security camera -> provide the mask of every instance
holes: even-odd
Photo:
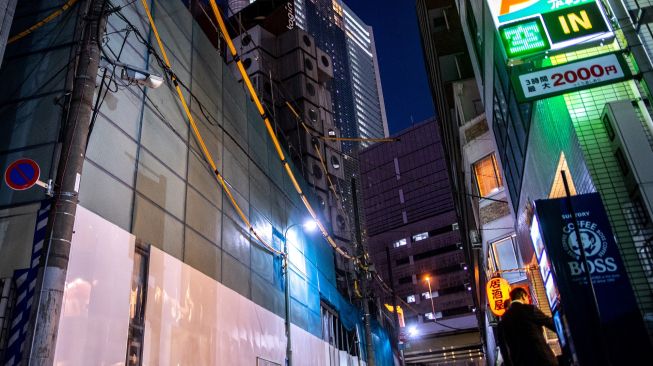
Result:
[[[163,81],[164,81],[162,77],[157,75],[151,74],[149,72],[137,69],[130,66],[124,65],[121,74],[121,79],[136,83],[153,89],[157,88],[162,85]]]

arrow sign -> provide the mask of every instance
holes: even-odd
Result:
[[[4,176],[6,184],[13,190],[26,190],[38,183],[40,175],[40,169],[38,164],[33,159],[22,158],[24,159],[19,159],[10,164],[6,170]]]

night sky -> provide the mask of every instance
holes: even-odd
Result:
[[[417,123],[434,115],[434,110],[425,68],[415,8],[415,0],[343,0],[364,22],[373,27],[380,69],[382,85],[389,128],[391,134],[411,126],[411,117]]]

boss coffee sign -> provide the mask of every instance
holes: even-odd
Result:
[[[573,342],[580,357],[585,352],[592,352],[597,345],[587,343],[592,338],[588,333],[587,322],[593,320],[588,315],[593,307],[593,299],[587,281],[589,271],[600,315],[601,327],[606,344],[611,345],[608,353],[611,359],[624,361],[624,353],[629,354],[629,358],[643,352],[649,352],[651,347],[640,341],[638,337],[647,338],[628,277],[606,213],[598,193],[571,196],[571,205],[576,216],[576,226],[568,207],[567,198],[543,200],[536,201],[536,216],[545,249],[552,267],[552,271],[560,295],[562,308],[569,325]],[[580,251],[581,244],[586,254],[586,262],[581,260]],[[612,364],[633,364],[628,362],[618,363]],[[641,352],[640,347],[646,350]]]
[[[631,77],[631,73],[622,53],[613,53],[600,56],[576,61],[561,65],[549,67],[526,73],[513,77],[513,82],[519,101],[524,102],[574,91],[624,80]]]
[[[592,44],[614,38],[613,33],[602,8],[596,0],[488,0],[488,4],[508,57],[513,58],[528,56],[546,51],[556,51],[581,44]]]

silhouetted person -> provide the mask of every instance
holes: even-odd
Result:
[[[553,320],[533,305],[529,304],[528,295],[525,289],[518,287],[510,292],[511,302],[498,327],[499,343],[505,365],[516,366],[558,366],[556,358],[546,341],[543,334],[543,326],[555,331]]]

